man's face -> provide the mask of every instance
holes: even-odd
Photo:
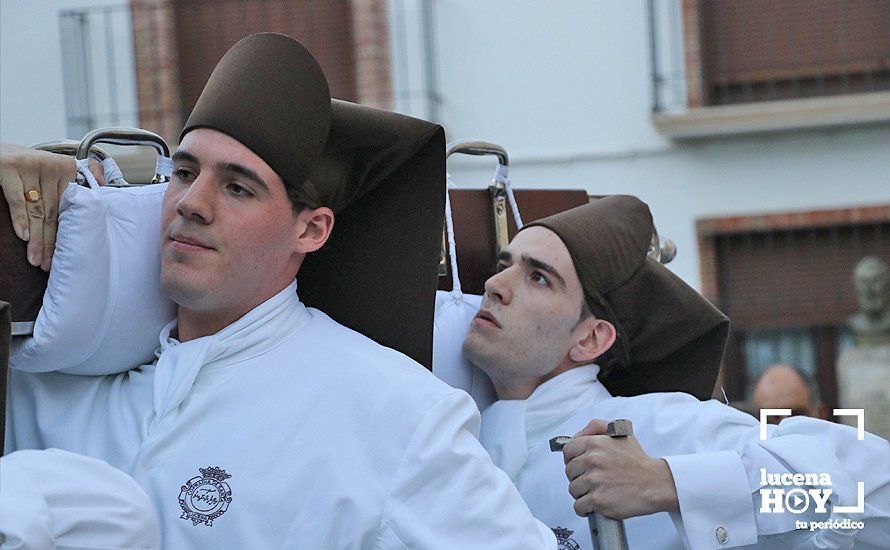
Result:
[[[752,398],[752,403],[756,409],[791,409],[793,416],[807,416],[819,418],[824,418],[817,405],[810,389],[797,373],[790,367],[782,365],[774,367],[765,372],[755,387]],[[773,424],[777,424],[786,417],[776,416],[768,416],[767,421]]]
[[[161,277],[164,290],[171,299],[190,312],[216,315],[227,322],[232,322],[285,287],[292,281],[301,261],[293,246],[299,230],[282,180],[260,157],[231,137],[212,129],[197,129],[187,133],[174,157],[174,172],[163,200],[162,221]]]
[[[463,349],[465,357],[486,372],[495,384],[500,396],[502,383],[526,381],[535,386],[561,365],[569,360],[567,356],[575,341],[575,331],[580,318],[583,292],[569,252],[559,237],[548,229],[536,226],[521,231],[501,254],[498,264],[498,272],[486,282],[484,300],[464,342]]]

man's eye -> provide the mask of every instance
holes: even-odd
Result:
[[[231,183],[226,186],[226,189],[230,191],[233,195],[238,196],[242,196],[246,197],[248,196],[252,196],[252,194],[247,188],[235,183]]]
[[[505,270],[508,266],[507,265],[502,263],[498,263],[496,266],[496,272],[498,273]]]
[[[535,271],[530,275],[532,282],[538,285],[545,286],[550,286],[549,280],[544,274],[538,271]]]
[[[179,168],[174,170],[173,174],[175,178],[182,180],[188,180],[194,177],[191,171],[183,168]]]

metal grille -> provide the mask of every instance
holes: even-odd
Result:
[[[706,105],[721,105],[890,90],[890,2],[883,0],[812,0],[805,2],[790,0],[649,0],[654,94],[653,111],[681,110],[686,106],[681,93],[684,81],[702,94],[701,101]],[[678,54],[675,50],[696,43],[700,48]]]
[[[67,125],[69,137],[79,138],[89,131],[98,127],[119,125],[138,126],[139,115],[137,107],[131,17],[129,4],[62,11],[60,17],[63,73],[64,77]]]
[[[865,225],[852,225],[784,231],[753,232],[722,236],[716,240],[720,275],[720,303],[731,312],[736,327],[748,329],[769,329],[795,327],[805,325],[842,325],[858,308],[852,284],[852,273],[857,262],[864,256],[877,255],[890,262],[890,223],[876,222]]]

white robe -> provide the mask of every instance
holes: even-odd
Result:
[[[410,359],[334,322],[320,311],[303,306],[292,285],[215,335],[181,343],[168,337],[173,323],[162,332],[157,362],[117,375],[101,377],[14,372],[11,381],[11,418],[7,438],[7,449],[56,447],[100,458],[132,476],[151,498],[159,520],[163,548],[359,548],[400,549],[433,548],[554,548],[553,533],[534,518],[508,478],[494,466],[476,438],[480,415],[467,394],[447,386]]]
[[[156,550],[159,546],[157,523],[152,505],[147,495],[129,476],[102,461],[58,449],[18,451],[0,458],[0,549],[9,550],[81,548],[132,549]]]
[[[614,397],[597,381],[597,365],[574,368],[540,385],[527,400],[499,400],[482,413],[481,441],[494,460],[513,480],[534,515],[556,531],[560,549],[592,549],[588,520],[574,514],[562,453],[550,452],[548,440],[559,435],[574,435],[592,419],[631,419],[639,444],[649,455],[666,458],[674,478],[681,513],[658,513],[624,521],[631,549],[728,548],[758,543],[757,548],[848,548],[856,536],[856,548],[890,548],[890,448],[887,441],[869,434],[860,442],[854,428],[802,417],[791,418],[772,428],[767,441],[759,441],[759,422],[751,416],[714,401],[702,402],[684,393],[657,393],[628,398]],[[795,521],[826,520],[827,514],[760,513],[760,467],[770,472],[830,473],[837,502],[844,505],[856,505],[856,481],[865,481],[866,514],[845,516],[865,523],[864,530],[795,530]]]

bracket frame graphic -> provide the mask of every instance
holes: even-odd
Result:
[[[767,418],[771,416],[791,416],[792,410],[787,409],[760,409],[760,440],[765,441],[768,439]],[[864,482],[857,482],[857,505],[853,506],[833,506],[833,512],[848,514],[852,513],[859,514],[864,513]],[[833,409],[833,416],[857,416],[857,439],[861,441],[864,440],[864,409]]]

